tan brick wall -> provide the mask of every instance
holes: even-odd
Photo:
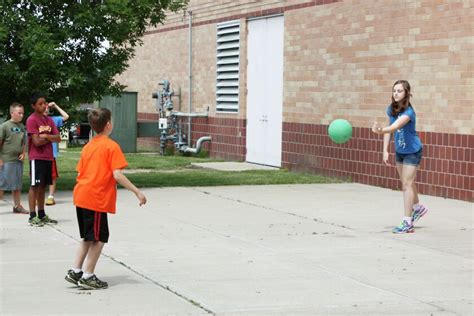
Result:
[[[138,91],[138,111],[156,113],[155,100],[151,98],[151,93],[161,89],[157,84],[165,79],[169,80],[176,95],[181,91],[180,103],[178,98],[173,98],[175,110],[188,111],[189,107],[189,28],[182,28],[168,32],[148,34],[143,39],[143,45],[137,49],[135,58],[132,59],[126,72],[117,77],[118,81],[127,86],[126,91]],[[192,30],[193,45],[192,86],[193,95],[192,100],[192,111],[205,112],[209,106],[209,115],[215,115],[216,91],[216,24],[207,24],[199,26],[194,26]],[[246,82],[245,73],[246,61],[245,26],[245,19],[241,19],[241,30],[242,38],[240,50],[241,54],[240,100],[241,100],[240,110],[238,114],[218,114],[219,117],[240,118],[245,116]]]
[[[225,20],[247,15],[260,15],[271,9],[284,8],[285,22],[284,122],[327,124],[335,118],[346,118],[356,127],[370,126],[373,120],[385,121],[384,108],[390,101],[391,85],[396,79],[408,79],[412,85],[414,98],[412,102],[419,117],[418,130],[423,131],[462,134],[474,134],[473,27],[473,2],[460,0],[394,1],[390,0],[380,1],[351,0],[325,5],[310,5],[316,1],[190,1],[188,9],[193,11],[193,111],[203,111],[209,106],[211,115],[215,115],[215,103],[216,19]],[[139,92],[139,112],[155,112],[151,93],[158,88],[157,81],[169,79],[176,92],[181,88],[181,110],[188,110],[188,20],[181,13],[168,16],[167,23],[143,37],[144,45],[139,48],[126,73],[119,77],[119,81],[127,85],[129,90]],[[241,46],[240,111],[238,115],[218,115],[225,117],[246,118],[246,17],[241,17]],[[297,5],[307,5],[299,10]]]
[[[324,3],[332,2],[327,0],[326,1],[302,0],[262,0],[258,1],[254,0],[216,0],[212,1],[206,0],[190,0],[186,9],[177,13],[172,13],[167,16],[166,23],[155,28],[150,28],[150,30],[155,30],[166,29],[172,27],[178,27],[187,22],[185,11],[192,11],[194,16],[193,19],[195,23],[206,23],[210,20],[232,17],[238,15],[243,15],[267,10],[279,7],[293,6],[301,4],[309,4],[317,2]]]
[[[289,11],[285,13],[285,23],[284,122],[327,124],[336,118],[346,118],[358,127],[370,126],[373,120],[386,121],[385,108],[390,101],[392,83],[398,79],[408,79],[412,86],[413,104],[419,117],[418,130],[425,131],[464,134],[474,134],[473,72],[474,26],[473,1],[375,1],[353,0],[334,4]]]
[[[293,8],[299,5],[332,2],[336,0],[305,0],[229,1],[220,1],[190,0],[187,10],[193,11],[193,90],[192,111],[205,111],[209,105],[210,116],[215,116],[216,56],[216,26],[218,22],[227,21],[238,19],[241,21],[240,64],[239,114],[216,114],[221,118],[231,118],[244,119],[246,115],[246,31],[246,15],[258,16],[267,14],[268,10],[279,8]],[[128,71],[117,77],[118,81],[127,86],[126,90],[138,92],[138,111],[156,113],[154,102],[151,98],[151,94],[159,89],[158,82],[169,79],[176,94],[181,90],[181,111],[188,111],[189,93],[188,55],[189,43],[188,15],[183,12],[168,15],[165,24],[155,28],[151,28],[148,34],[143,37],[143,45],[137,48],[135,58],[130,61]],[[179,108],[179,99],[175,98],[175,109]]]
[[[165,79],[170,80],[176,94],[181,87],[182,91],[181,105],[187,102],[187,80],[188,68],[187,34],[187,30],[177,30],[164,34],[154,34],[143,37],[143,45],[136,50],[135,58],[130,61],[128,70],[117,78],[118,81],[127,86],[126,91],[138,91],[138,111],[156,113],[155,104],[155,100],[151,98],[151,94],[155,91],[161,89],[157,84]],[[178,99],[175,99],[175,106],[178,107]]]
[[[413,103],[418,116],[417,128],[424,144],[424,156],[418,179],[421,193],[473,201],[474,191],[473,163],[474,151],[474,81],[473,77],[474,23],[474,2],[467,0],[369,0],[257,1],[219,1],[198,0],[190,2],[189,9],[193,11],[193,111],[203,111],[210,105],[210,118],[194,119],[193,139],[210,134],[214,140],[206,146],[213,156],[226,159],[245,160],[246,125],[246,56],[247,18],[283,13],[285,17],[284,89],[282,165],[290,169],[307,170],[344,177],[349,176],[358,182],[395,188],[399,185],[395,168],[387,168],[380,163],[381,139],[369,131],[374,120],[386,121],[385,109],[390,100],[392,84],[396,79],[408,79],[412,85]],[[129,90],[138,92],[138,109],[141,119],[156,111],[150,94],[158,89],[158,81],[168,79],[177,93],[181,87],[181,111],[188,111],[188,20],[179,14],[169,16],[166,24],[148,32],[127,71],[118,78]],[[241,20],[240,81],[240,110],[238,115],[215,113],[216,55],[216,23],[237,19]],[[335,118],[346,118],[355,126],[353,138],[345,145],[334,145],[327,136],[327,125]],[[157,147],[158,138],[141,140],[144,145]],[[178,99],[174,105],[178,110]]]

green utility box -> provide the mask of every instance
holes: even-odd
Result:
[[[109,96],[103,97],[99,104],[99,108],[107,108],[112,111],[113,131],[110,137],[120,144],[123,152],[131,153],[137,151],[137,92],[123,92],[121,97],[115,97]]]

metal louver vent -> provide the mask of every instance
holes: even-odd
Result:
[[[216,112],[237,113],[239,109],[239,57],[240,35],[240,23],[238,20],[217,24],[217,68],[216,102],[217,100]]]

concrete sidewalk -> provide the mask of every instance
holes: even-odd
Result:
[[[402,217],[402,196],[400,192],[357,184],[316,184],[311,185],[288,185],[145,189],[149,203],[140,209],[133,194],[120,189],[117,215],[109,217],[111,236],[97,267],[96,274],[109,283],[109,289],[100,291],[81,291],[64,280],[65,271],[71,267],[78,243],[78,232],[71,192],[64,192],[57,196],[58,204],[47,208],[47,214],[60,221],[58,225],[36,228],[27,226],[27,215],[12,215],[10,205],[0,200],[0,315],[96,314],[102,315],[370,315],[472,315],[473,309],[473,203],[422,195],[422,201],[431,211],[419,221],[414,234],[394,235],[389,231]]]
[[[239,171],[260,170],[272,170],[276,171],[280,169],[280,168],[257,164],[245,162],[234,162],[231,161],[227,162],[215,162],[195,163],[191,163],[191,167],[209,169],[224,171]]]

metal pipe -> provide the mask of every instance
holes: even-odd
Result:
[[[181,117],[206,117],[208,116],[208,112],[202,112],[200,113],[196,112],[186,113],[182,112],[172,111],[171,114],[172,116]]]
[[[188,112],[191,113],[192,109],[192,60],[193,62],[192,55],[193,52],[192,47],[192,11],[188,11],[189,17],[189,107]],[[188,118],[188,137],[187,142],[190,146],[192,141],[191,136],[191,126],[192,120],[190,115]]]
[[[209,136],[204,136],[200,138],[199,138],[196,144],[196,148],[187,147],[187,146],[181,149],[180,150],[185,153],[199,153],[199,152],[201,149],[202,143],[211,141],[211,137]]]

